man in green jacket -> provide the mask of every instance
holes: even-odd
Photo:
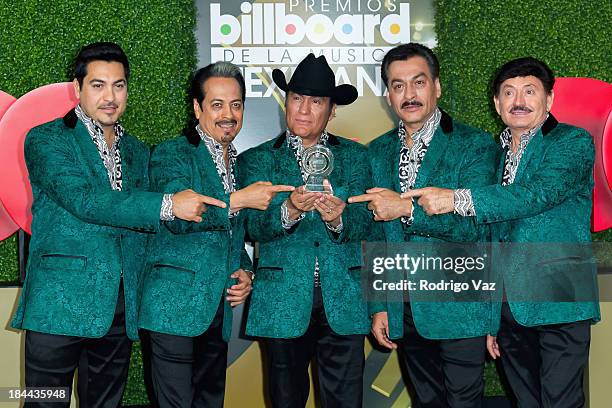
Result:
[[[478,226],[471,220],[452,213],[433,220],[409,199],[401,198],[400,193],[433,183],[455,188],[474,187],[491,183],[493,179],[496,147],[492,137],[484,132],[455,121],[436,105],[441,93],[438,60],[430,49],[419,44],[411,43],[395,47],[385,55],[382,65],[382,78],[388,89],[387,101],[400,119],[399,126],[371,142],[369,147],[374,185],[366,194],[351,198],[349,202],[368,202],[376,221],[381,222],[389,251],[412,253],[424,251],[443,254],[449,243],[476,243],[487,240],[487,228]],[[407,371],[416,394],[416,403],[421,407],[480,407],[484,387],[485,337],[490,328],[490,303],[488,295],[472,298],[448,299],[438,292],[416,291],[404,294],[388,290],[371,301],[370,311],[373,315],[372,332],[380,344],[391,349],[398,348],[401,363]],[[432,279],[433,273],[423,268],[414,275],[418,281]],[[440,277],[446,281],[459,280],[461,271],[453,271]],[[402,272],[400,279],[414,279]]]
[[[317,362],[322,407],[361,407],[364,360],[364,336],[369,330],[370,322],[360,285],[361,252],[360,241],[366,238],[370,225],[370,217],[365,205],[345,205],[349,196],[361,193],[372,183],[365,147],[357,143],[328,133],[325,128],[335,113],[336,105],[348,105],[357,98],[357,90],[351,85],[336,86],[333,72],[323,56],[309,54],[296,68],[288,84],[281,70],[273,70],[273,80],[286,94],[285,104],[287,130],[277,137],[241,154],[238,164],[246,184],[260,179],[298,187],[290,194],[278,194],[265,211],[247,210],[247,235],[259,243],[259,259],[246,330],[247,334],[265,338],[270,398],[274,407],[305,407],[309,392],[308,365],[314,357]],[[309,156],[315,147],[329,159],[333,156],[333,171],[327,176],[329,181],[318,185],[325,193],[305,189],[304,184],[312,183],[310,165],[329,170],[329,161],[322,160],[325,156]]]
[[[188,191],[177,192],[174,196],[148,192],[148,170],[149,150],[145,145],[126,133],[118,122],[126,107],[129,67],[126,55],[118,45],[111,43],[94,43],[81,49],[75,61],[73,81],[79,104],[64,117],[32,129],[25,141],[25,158],[33,193],[32,216],[32,231],[26,275],[18,308],[12,323],[13,327],[25,329],[25,387],[66,387],[68,399],[75,370],[79,364],[78,396],[82,407],[119,406],[127,377],[132,339],[137,340],[137,307],[147,233],[158,231],[161,219],[172,217],[197,221],[206,204],[225,206],[223,202]]]
[[[594,151],[592,138],[585,130],[558,122],[550,112],[553,101],[554,74],[545,63],[534,58],[526,57],[507,62],[499,70],[493,82],[494,105],[507,128],[499,135],[504,154],[497,167],[497,183],[458,192],[453,190],[429,187],[413,191],[406,195],[419,198],[418,203],[434,219],[445,213],[467,209],[463,214],[481,224],[491,225],[493,242],[500,242],[499,258],[493,259],[504,289],[505,301],[497,304],[496,324],[487,339],[487,347],[493,358],[501,357],[502,365],[520,407],[576,407],[584,405],[583,376],[588,359],[591,323],[600,319],[596,273],[591,251],[590,221],[592,202]]]
[[[251,290],[252,266],[244,247],[244,208],[265,210],[276,193],[294,190],[291,186],[272,186],[269,182],[257,181],[240,190],[235,167],[237,154],[232,142],[241,129],[244,109],[245,83],[239,67],[227,62],[217,62],[198,70],[193,77],[190,93],[195,117],[185,130],[184,135],[160,144],[152,154],[150,172],[152,190],[169,194],[189,188],[225,202],[229,208],[214,208],[203,214],[201,223],[169,220],[157,235],[151,239],[148,251],[138,326],[148,331],[151,344],[153,388],[159,407],[223,407],[228,343],[232,325],[232,307],[244,302]]]

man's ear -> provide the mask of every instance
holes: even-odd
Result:
[[[202,111],[201,107],[196,98],[194,98],[193,101],[193,108],[196,119],[199,119],[200,115],[201,115]]]
[[[553,104],[554,98],[554,92],[552,89],[549,94],[547,96],[546,104],[546,108],[547,112],[550,112],[551,109]]]
[[[336,109],[337,105],[334,103],[332,103],[332,106],[330,112],[329,119],[328,117],[328,122],[331,121],[335,116],[336,118]]]
[[[495,108],[499,116],[500,114],[501,116],[501,109],[500,102],[497,96],[498,95],[494,95],[493,100]]]
[[[80,85],[77,79],[75,78],[72,82],[73,84],[75,95],[76,98],[80,100]]]

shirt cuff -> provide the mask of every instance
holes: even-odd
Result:
[[[412,225],[414,221],[414,215],[413,217],[414,207],[414,200],[412,197],[411,199],[412,204],[411,209],[410,216],[404,216],[400,218],[401,222],[407,226],[408,227]]]
[[[235,217],[239,214],[240,210],[234,212],[233,213],[229,207],[228,210],[228,218],[231,219]]]
[[[475,210],[470,189],[455,189],[454,192],[454,212],[462,216],[475,216]]]
[[[285,201],[281,206],[281,219],[283,228],[287,230],[291,229],[291,228],[305,217],[305,213],[300,214],[300,215],[297,219],[293,220],[292,221],[289,217],[288,209]]]
[[[331,225],[332,224],[325,222],[326,226],[331,232],[338,233],[338,234],[342,232],[343,228],[343,222],[341,217],[340,216],[340,221],[338,225],[335,227]]]
[[[163,194],[163,197],[160,212],[160,221],[171,221],[175,219],[175,217],[173,214],[173,202],[172,200],[173,194]]]

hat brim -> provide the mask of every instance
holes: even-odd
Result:
[[[272,78],[277,87],[286,92],[291,91],[302,95],[330,97],[333,103],[340,105],[348,105],[355,101],[358,97],[357,89],[353,85],[347,84],[343,84],[335,87],[334,89],[327,92],[310,88],[295,86],[290,86],[287,82],[284,73],[279,69],[274,69],[272,72]]]

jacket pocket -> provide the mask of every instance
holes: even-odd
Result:
[[[283,281],[283,268],[279,267],[258,266],[255,276],[255,282],[260,281],[258,280],[265,281]]]
[[[362,273],[362,266],[360,265],[356,266],[352,266],[348,268],[348,272],[351,277],[355,280],[357,281],[361,281]]]
[[[87,257],[79,255],[71,255],[55,253],[41,255],[39,263],[40,268],[44,269],[62,271],[81,271],[85,269],[87,264]]]
[[[192,285],[195,275],[195,271],[189,269],[168,264],[162,264],[158,263],[153,265],[151,275],[158,278],[170,281],[181,284],[188,285]]]

